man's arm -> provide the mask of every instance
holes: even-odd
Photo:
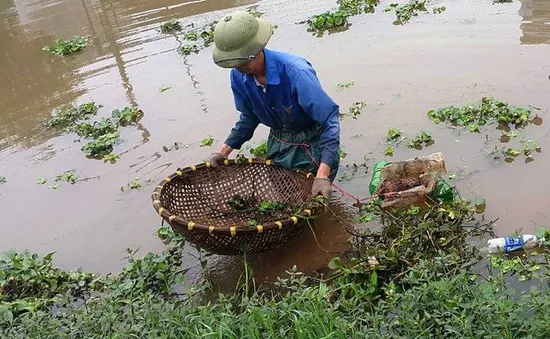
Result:
[[[251,139],[259,123],[259,121],[254,114],[252,108],[246,99],[244,95],[242,95],[233,83],[233,78],[232,81],[232,90],[236,109],[241,113],[240,118],[232,129],[224,144],[221,147],[218,152],[226,159],[234,149],[240,149],[245,142]]]
[[[336,166],[338,157],[338,152],[340,140],[339,107],[328,95],[323,89],[318,79],[312,71],[303,71],[298,77],[295,86],[299,104],[309,116],[321,126],[320,146],[321,150],[321,154],[320,165],[317,173],[317,177],[322,178],[328,178],[332,167]]]

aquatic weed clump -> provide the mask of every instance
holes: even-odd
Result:
[[[480,104],[470,104],[463,107],[451,106],[440,108],[436,110],[431,110],[427,113],[428,117],[433,123],[437,124],[441,122],[445,122],[454,126],[463,126],[472,132],[479,132],[480,127],[492,122],[497,122],[504,125],[513,125],[517,128],[524,127],[530,122],[531,110],[523,107],[514,107],[502,101],[497,100],[492,97],[483,97]]]
[[[212,22],[204,25],[196,29],[192,28],[195,26],[192,24],[190,25],[191,29],[184,32],[181,37],[185,42],[185,44],[182,43],[178,48],[178,53],[181,55],[189,55],[192,53],[197,53],[204,48],[209,47],[214,41],[214,31],[217,21]]]
[[[80,149],[88,156],[93,157],[101,157],[107,161],[114,162],[117,156],[112,153],[114,146],[120,142],[119,126],[126,126],[137,123],[143,116],[143,112],[138,107],[128,107],[113,110],[110,117],[105,118],[91,123],[90,119],[97,114],[102,105],[98,105],[93,102],[89,102],[76,106],[70,105],[57,112],[52,118],[47,121],[46,125],[51,128],[62,128],[68,132],[75,132],[79,137],[90,140]]]
[[[47,121],[47,126],[52,127],[61,127],[65,128],[70,126],[82,120],[88,120],[92,117],[96,115],[98,110],[102,107],[102,105],[98,105],[94,102],[89,102],[78,105],[79,106],[69,105],[58,111],[52,118]]]
[[[467,242],[468,238],[484,236],[490,231],[491,223],[482,223],[475,220],[476,206],[472,202],[457,198],[451,203],[437,204],[419,207],[413,206],[405,210],[383,210],[374,202],[363,206],[357,222],[369,222],[375,218],[379,218],[382,225],[381,231],[374,233],[356,234],[354,241],[356,249],[348,259],[335,258],[331,263],[331,267],[339,270],[335,276],[339,284],[347,287],[341,289],[342,293],[353,296],[358,292],[372,300],[382,297],[386,287],[391,285],[393,289],[404,288],[403,278],[411,275],[420,274],[426,279],[434,279],[453,274],[475,262],[479,251]],[[420,264],[430,266],[429,270],[418,271]],[[367,290],[368,296],[364,295]]]
[[[62,39],[58,39],[55,41],[55,45],[51,46],[45,46],[41,49],[55,56],[63,56],[73,54],[82,51],[87,45],[87,38],[79,36],[76,36],[72,38],[67,40]]]
[[[344,28],[349,25],[348,20],[350,17],[364,13],[374,13],[376,7],[379,3],[379,0],[338,0],[338,9],[324,12],[320,14],[314,15],[305,21],[308,25],[308,30],[314,32],[321,33],[327,30],[331,30],[339,28]]]
[[[403,25],[408,22],[409,22],[412,17],[418,16],[418,12],[427,12],[426,5],[426,0],[412,0],[408,2],[403,4],[395,3],[390,4],[385,10],[385,12],[390,12],[391,10],[395,10],[396,20],[393,24],[399,25]]]
[[[172,34],[178,32],[182,32],[183,28],[180,22],[175,19],[171,19],[161,24],[160,29],[161,33],[166,34]]]

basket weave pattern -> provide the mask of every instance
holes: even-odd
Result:
[[[273,214],[270,220],[262,219],[258,207],[261,201],[282,201],[291,206],[304,206],[310,201],[313,178],[311,174],[291,171],[271,164],[269,160],[250,159],[241,161],[229,160],[213,169],[208,162],[176,171],[157,186],[152,196],[154,208],[171,226],[175,231],[184,235],[187,240],[210,252],[221,254],[257,253],[277,248],[300,234],[304,230],[305,218],[311,216],[314,211],[310,208],[304,208],[294,215],[289,211]],[[237,212],[226,203],[237,194],[243,197],[253,197],[253,204],[251,208]],[[248,226],[248,220],[261,220],[262,225]]]

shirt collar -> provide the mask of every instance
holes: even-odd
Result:
[[[278,70],[276,57],[272,51],[268,49],[264,48],[264,53],[266,68],[266,85],[278,85],[280,82],[279,72]],[[244,81],[250,80],[254,81],[254,77],[251,75],[242,74]]]

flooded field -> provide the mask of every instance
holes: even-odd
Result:
[[[335,1],[240,1],[236,0],[172,1],[124,1],[108,0],[80,1],[39,1],[7,0],[0,4],[0,174],[8,181],[0,186],[0,251],[23,247],[38,253],[57,252],[56,263],[66,269],[80,268],[101,273],[115,272],[123,266],[126,248],[140,248],[139,254],[162,250],[164,244],[154,235],[161,222],[151,205],[150,195],[157,182],[180,167],[198,163],[222,143],[239,114],[234,109],[227,71],[212,64],[211,47],[185,57],[177,54],[178,41],[174,35],[161,35],[159,25],[173,17],[185,24],[205,25],[235,8],[255,8],[278,27],[268,47],[305,56],[312,62],[324,86],[345,112],[356,101],[368,102],[357,120],[347,118],[342,121],[341,145],[347,156],[341,163],[340,177],[350,171],[349,165],[367,162],[369,172],[359,171],[351,179],[336,182],[345,190],[360,197],[367,197],[370,170],[376,161],[384,159],[386,133],[391,126],[401,128],[408,137],[430,130],[436,144],[419,151],[399,146],[393,158],[399,160],[440,151],[444,154],[448,171],[457,176],[452,182],[464,197],[483,196],[487,201],[486,219],[500,218],[495,225],[496,235],[506,235],[515,231],[532,232],[537,226],[550,224],[550,179],[546,171],[550,163],[549,146],[550,132],[550,2],[546,0],[524,0],[492,5],[492,1],[438,1],[436,5],[447,7],[442,14],[422,13],[403,26],[393,25],[395,14],[382,11],[390,2],[382,1],[375,14],[354,16],[348,31],[317,37],[306,31],[303,19],[334,7]],[[517,133],[537,141],[543,150],[528,164],[520,156],[512,163],[494,160],[490,152],[499,143],[500,132],[490,126],[479,134],[431,124],[425,112],[448,105],[463,105],[480,100],[482,96],[493,96],[514,105],[530,107],[544,122],[539,126],[531,126]],[[109,116],[112,110],[134,105],[145,112],[138,126],[120,130],[123,142],[114,149],[120,157],[115,164],[86,158],[74,134],[60,133],[44,128],[44,123],[61,105],[91,101],[103,105],[98,116]],[[321,271],[329,260],[348,248],[346,231],[335,221],[325,217],[316,223],[317,243],[307,230],[300,238],[277,251],[248,258],[259,280],[270,279],[296,264],[301,271]],[[61,58],[48,55],[41,47],[75,35],[90,36],[90,44],[82,53]],[[211,274],[230,285],[240,275],[241,258],[210,257]],[[49,188],[58,174],[74,169],[82,180],[75,184],[61,183],[58,189]],[[191,269],[190,280],[201,276],[195,254],[190,248],[185,265]],[[119,189],[138,176],[143,186],[139,191]],[[200,147],[200,140],[211,134],[215,139],[214,147]],[[268,129],[260,126],[251,144],[266,138]],[[349,201],[340,202],[337,210],[348,219]],[[354,81],[353,87],[339,91],[335,84]],[[169,152],[164,151],[176,142],[186,146]],[[39,178],[49,179],[45,185],[36,184]]]

